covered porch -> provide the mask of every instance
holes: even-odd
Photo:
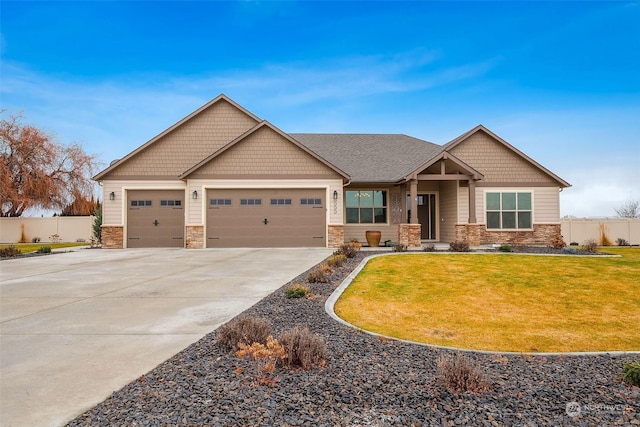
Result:
[[[468,240],[466,236],[460,236],[460,225],[477,225],[476,200],[476,183],[484,178],[482,174],[448,152],[443,152],[427,163],[421,166],[413,173],[405,178],[402,184],[406,193],[407,215],[406,222],[398,225],[398,242],[411,247],[420,247],[422,243],[435,242],[442,242],[446,244],[456,240]],[[469,241],[470,244],[479,245],[480,241]]]

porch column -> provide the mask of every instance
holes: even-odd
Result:
[[[418,180],[413,178],[410,182],[410,188],[411,210],[412,210],[411,215],[411,219],[410,224],[419,224],[418,217],[417,194]]]
[[[468,223],[473,224],[477,223],[476,212],[476,183],[474,179],[469,179],[468,185],[469,193],[468,200],[469,198],[469,214]]]

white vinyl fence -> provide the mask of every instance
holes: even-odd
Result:
[[[61,217],[20,217],[0,218],[0,243],[17,243],[23,240],[29,243],[35,238],[40,238],[40,242],[76,242],[81,241],[90,242],[94,230],[92,229],[95,216],[84,216],[80,217],[72,216],[63,216]]]
[[[566,219],[561,220],[561,232],[566,243],[576,242],[580,244],[589,239],[594,239],[601,245],[616,245],[616,240],[620,238],[626,240],[629,244],[636,245],[640,245],[640,218],[627,219],[623,218],[608,218],[604,219]]]

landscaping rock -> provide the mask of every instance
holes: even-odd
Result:
[[[364,256],[373,252],[361,253],[332,274],[330,282],[309,284],[313,298],[285,299],[287,284],[242,314],[266,318],[273,324],[274,336],[299,324],[325,337],[329,356],[326,365],[309,371],[277,369],[273,386],[257,385],[251,360],[237,358],[229,349],[216,342],[216,330],[70,422],[70,426],[152,425],[265,426],[443,426],[475,425],[490,426],[517,425],[637,425],[640,414],[640,400],[638,389],[621,382],[621,370],[626,362],[640,359],[639,355],[599,355],[567,356],[505,355],[472,353],[472,358],[481,368],[489,384],[487,391],[453,393],[443,387],[437,379],[436,364],[438,356],[455,351],[379,338],[350,328],[331,319],[324,311],[324,301]],[[578,403],[579,413],[568,411],[567,403]],[[304,282],[306,272],[291,282]]]

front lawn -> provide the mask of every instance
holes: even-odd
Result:
[[[335,311],[340,317],[361,328],[381,334],[423,343],[480,350],[528,352],[615,351],[640,350],[640,248],[606,248],[607,252],[622,255],[617,257],[538,256],[506,254],[408,254],[373,258],[346,290],[336,304]]]
[[[57,249],[71,247],[82,246],[86,246],[90,244],[85,242],[83,243],[73,242],[75,243],[55,243],[42,242],[38,243],[26,243],[22,244],[18,243],[14,244],[0,244],[0,249],[6,248],[10,246],[13,246],[17,248],[24,254],[25,254],[37,251],[40,247],[45,246],[49,246],[53,249]]]

